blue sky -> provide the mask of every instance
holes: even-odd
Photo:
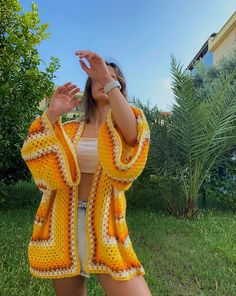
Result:
[[[56,72],[57,77],[54,82],[59,85],[69,81],[77,84],[83,92],[87,75],[82,69],[74,52],[78,50],[90,50],[96,52],[108,60],[118,63],[126,77],[128,96],[138,98],[144,103],[149,102],[151,106],[157,105],[161,111],[170,111],[173,101],[173,96],[171,90],[170,56],[172,54],[186,67],[204,43],[213,32],[217,33],[234,12],[236,8],[236,0],[167,0],[163,1],[153,0],[141,1],[137,0],[103,1],[78,1],[74,0],[58,1],[34,0],[39,7],[39,15],[42,23],[48,23],[51,37],[43,42],[39,47],[40,55],[45,62],[49,62],[51,55],[60,58],[61,69]],[[21,5],[27,10],[31,10],[31,0],[20,0]]]

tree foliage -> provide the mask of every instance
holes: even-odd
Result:
[[[0,153],[0,179],[7,183],[24,178],[28,173],[20,154],[20,148],[25,137],[30,123],[36,116],[41,114],[39,104],[45,96],[49,96],[53,90],[53,82],[54,74],[59,66],[59,60],[52,56],[49,65],[46,65],[40,57],[37,47],[41,42],[49,37],[47,32],[48,24],[40,24],[40,22],[37,4],[32,3],[32,11],[24,11],[18,0],[10,0],[8,1],[0,0],[0,107],[1,105],[0,120],[1,124],[0,129],[1,148]]]
[[[211,87],[205,96],[199,100],[197,91],[194,87],[192,78],[183,72],[176,62],[172,60],[172,71],[174,78],[173,90],[175,95],[176,103],[173,109],[173,125],[170,131],[170,137],[174,140],[174,144],[177,148],[178,154],[172,156],[175,161],[176,174],[179,174],[187,204],[188,212],[186,213],[190,216],[194,214],[196,205],[196,201],[201,187],[209,172],[226,151],[229,151],[236,143],[236,90],[235,85],[236,71],[220,72],[216,79],[211,83]]]
[[[210,80],[211,86],[207,92],[199,92],[194,83],[194,78],[172,57],[171,65],[172,81],[172,88],[174,95],[175,102],[170,117],[161,124],[157,125],[157,156],[158,168],[156,176],[159,188],[162,188],[162,192],[167,202],[169,212],[177,216],[183,216],[192,217],[197,214],[197,201],[200,190],[204,182],[208,177],[210,172],[217,164],[223,155],[232,149],[236,143],[236,89],[235,84],[236,74],[236,70],[219,72],[213,83]]]
[[[236,145],[234,145],[220,157],[210,171],[208,177],[204,182],[202,188],[203,203],[206,204],[208,197],[213,196],[217,199],[224,203],[223,204],[235,211],[236,209]],[[197,92],[198,99],[202,100],[208,97],[208,95],[211,91],[212,86],[214,86],[217,82],[218,77],[224,74],[224,73],[228,73],[236,69],[236,48],[227,56],[222,58],[216,65],[208,66],[201,60],[196,63],[195,68],[195,74],[193,78],[194,85]],[[231,80],[231,86],[228,90],[228,96],[233,98],[235,95],[236,83],[236,79]],[[236,114],[236,108],[235,111]]]

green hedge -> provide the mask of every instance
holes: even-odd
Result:
[[[5,185],[3,190],[5,194],[1,196],[1,199],[0,208],[4,210],[8,210],[27,207],[36,206],[38,205],[41,199],[42,193],[36,186],[33,182],[21,181],[17,183],[9,185]]]

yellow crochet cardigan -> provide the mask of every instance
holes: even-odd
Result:
[[[62,123],[60,117],[52,127],[45,110],[42,116],[34,120],[29,129],[28,134],[21,149],[21,154],[29,169],[37,186],[43,193],[34,221],[33,232],[28,247],[28,255],[31,274],[36,277],[45,278],[61,278],[74,276],[80,273],[81,268],[78,253],[77,235],[78,219],[78,187],[81,176],[77,160],[76,148],[84,127],[83,121],[73,120]],[[88,199],[88,204],[86,212],[86,228],[88,243],[88,258],[86,264],[86,271],[90,273],[108,273],[116,280],[127,280],[138,274],[144,275],[145,271],[134,251],[129,235],[126,220],[126,204],[125,191],[130,188],[131,184],[141,173],[145,166],[149,150],[150,136],[150,130],[142,110],[131,105],[137,121],[138,135],[136,143],[134,147],[129,146],[124,140],[120,131],[115,125],[112,113],[110,108],[106,120],[101,126],[98,138],[98,155],[99,161],[93,179]]]

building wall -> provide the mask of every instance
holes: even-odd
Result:
[[[208,50],[212,52],[213,52],[213,63],[214,65],[218,63],[223,57],[227,57],[231,55],[236,48],[236,10],[232,15],[217,34],[215,37],[210,37],[208,40]]]
[[[228,36],[224,38],[220,44],[214,49],[213,54],[213,63],[214,65],[218,63],[221,58],[231,55],[232,51],[236,49],[236,28],[233,29],[228,35]]]
[[[229,57],[236,49],[236,10],[220,30],[218,33],[214,33],[208,38],[207,43],[207,52],[206,49],[205,43],[194,58],[190,63],[187,68],[187,69],[191,71],[191,74],[196,75],[196,70],[194,67],[195,62],[203,58],[204,63],[209,66],[217,64],[221,59],[225,57]]]

